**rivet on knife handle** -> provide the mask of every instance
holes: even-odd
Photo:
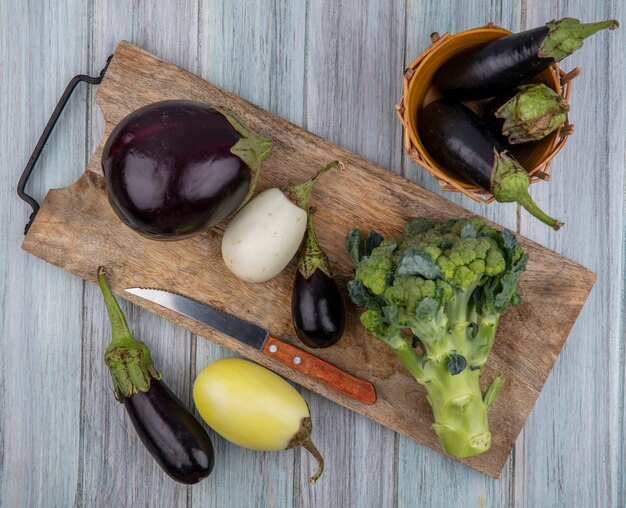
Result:
[[[355,377],[323,360],[285,342],[269,336],[264,344],[263,353],[292,368],[364,404],[372,404],[376,402],[376,394],[374,386],[371,382]]]

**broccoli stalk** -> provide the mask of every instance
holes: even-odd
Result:
[[[495,377],[483,395],[480,386],[480,372],[491,350],[501,313],[511,304],[519,304],[518,281],[527,264],[527,256],[509,231],[501,233],[489,227],[479,218],[441,222],[425,219],[416,219],[407,223],[404,235],[395,240],[385,240],[373,231],[362,244],[359,231],[351,230],[345,243],[355,264],[355,279],[348,284],[349,295],[357,305],[368,308],[361,314],[361,322],[369,332],[386,343],[415,379],[426,388],[428,401],[432,408],[434,417],[433,427],[445,451],[457,457],[468,457],[488,451],[491,441],[487,413],[505,382],[502,376]]]

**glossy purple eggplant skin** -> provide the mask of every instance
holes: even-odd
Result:
[[[207,433],[198,421],[183,405],[162,381],[152,378],[148,392],[140,392],[129,397],[122,396],[123,403],[134,426],[144,445],[166,473],[176,481],[187,484],[194,484],[210,475],[214,466],[214,453],[211,441]]]
[[[463,178],[480,186],[490,192],[492,175],[495,165],[495,154],[494,149],[499,153],[505,150],[501,143],[482,120],[463,104],[444,100],[437,100],[427,105],[419,115],[419,128],[420,138],[429,155],[435,159],[440,165],[452,171]]]
[[[505,36],[480,47],[457,55],[449,60],[440,68],[435,77],[435,83],[444,97],[461,101],[480,100],[502,94],[537,75],[555,62],[555,58],[543,58],[538,56],[542,43],[549,33],[549,27],[543,26]]]
[[[335,280],[318,268],[313,271],[310,278],[305,278],[299,270],[297,271],[291,297],[292,319],[298,338],[307,346],[311,348],[324,348],[335,344],[342,336],[345,326],[345,308],[340,292]]]
[[[245,199],[251,184],[253,172],[240,158],[229,151],[242,137],[221,113],[205,104],[191,101],[173,100],[151,104],[132,113],[119,122],[107,140],[102,155],[102,166],[108,188],[109,203],[122,221],[137,232],[154,239],[179,239],[191,236],[217,224],[234,212]]]
[[[484,105],[481,117],[482,120],[489,129],[505,148],[510,150],[511,146],[506,138],[502,133],[505,120],[501,118],[496,117],[496,111],[518,93],[519,89],[515,88],[505,93],[491,99]]]
[[[492,135],[496,138],[503,148],[508,151],[517,159],[521,161],[526,153],[528,153],[530,146],[537,143],[533,141],[520,144],[510,144],[502,132],[504,123],[504,119],[499,118],[495,116],[495,111],[501,106],[515,95],[517,89],[513,89],[511,92],[495,97],[487,102],[484,107],[482,112],[481,119]]]

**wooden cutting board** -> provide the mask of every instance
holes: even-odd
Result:
[[[339,344],[313,353],[355,375],[373,381],[379,398],[374,405],[362,405],[286,367],[229,337],[124,292],[124,287],[158,287],[186,294],[261,325],[283,339],[304,348],[294,337],[290,315],[290,291],[295,272],[294,261],[281,275],[264,284],[247,284],[235,278],[220,259],[220,231],[213,231],[179,242],[155,242],[139,236],[121,223],[108,204],[100,160],[105,139],[117,123],[130,112],[149,103],[167,99],[191,99],[224,106],[244,118],[252,129],[274,141],[274,151],[265,163],[260,188],[285,185],[306,179],[316,169],[335,159],[344,161],[347,169],[327,174],[313,192],[318,237],[328,254],[341,287],[345,288],[352,268],[343,243],[348,228],[376,229],[385,235],[399,235],[406,220],[420,215],[442,219],[469,216],[469,212],[422,188],[308,132],[126,42],[121,42],[95,97],[106,119],[106,134],[79,181],[67,188],[49,191],[23,243],[24,250],[94,283],[97,265],[106,265],[114,292],[194,332],[278,372],[293,381],[429,447],[442,451],[432,428],[432,412],[425,398],[425,391],[410,376],[386,346],[361,329],[356,308],[348,303],[346,332]],[[520,289],[525,303],[505,313],[482,378],[484,389],[493,376],[503,372],[508,382],[489,413],[493,444],[490,452],[461,462],[488,475],[497,478],[595,281],[595,275],[580,265],[522,237],[521,242],[530,255],[527,272],[521,278]]]

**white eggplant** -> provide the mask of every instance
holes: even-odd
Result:
[[[330,169],[340,164],[335,160],[320,170],[309,180],[284,190],[273,188],[263,191],[244,206],[231,221],[226,228],[222,241],[222,257],[227,267],[240,279],[250,282],[264,282],[279,274],[296,254],[306,231],[309,193],[320,177]]]

